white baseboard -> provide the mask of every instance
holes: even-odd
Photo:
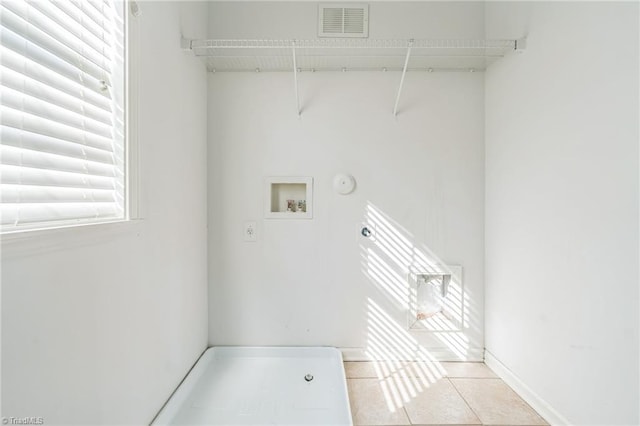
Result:
[[[550,405],[533,391],[519,378],[489,351],[485,350],[485,364],[490,368],[524,400],[541,416],[552,426],[567,426],[572,424]]]

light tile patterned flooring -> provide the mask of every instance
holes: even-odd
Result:
[[[344,362],[353,421],[355,426],[400,425],[485,425],[532,426],[549,425],[537,413],[483,363],[451,362],[415,362],[378,361],[374,362]]]

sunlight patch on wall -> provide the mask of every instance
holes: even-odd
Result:
[[[466,333],[472,324],[476,323],[469,297],[465,291],[461,266],[447,265],[422,243],[418,242],[410,232],[372,203],[368,201],[363,221],[372,234],[360,242],[361,268],[364,275],[399,312],[405,312],[406,324],[389,316],[373,299],[368,299],[368,350],[374,359],[408,360],[417,359],[433,360],[427,351],[418,344],[412,333],[431,333],[460,360],[466,360],[470,344]]]

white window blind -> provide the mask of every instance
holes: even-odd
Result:
[[[54,227],[77,223],[99,222],[126,219],[125,138],[125,110],[126,90],[124,1],[115,0],[3,0],[0,4],[0,195],[0,218],[3,232],[32,228]]]

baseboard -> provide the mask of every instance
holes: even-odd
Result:
[[[434,361],[444,362],[455,361],[478,362],[482,362],[484,358],[484,350],[479,348],[472,348],[468,350],[464,359],[462,359],[457,355],[451,351],[446,349],[427,349],[430,358]],[[352,348],[342,347],[344,348],[337,348],[342,352],[343,360],[346,361],[370,361],[375,360],[367,353],[365,348],[358,347]],[[414,359],[403,359],[406,361],[423,360],[424,358],[417,355]]]
[[[552,426],[565,426],[572,424],[559,413],[549,404],[532,390],[519,378],[489,351],[485,350],[485,364],[490,368],[540,415]]]

